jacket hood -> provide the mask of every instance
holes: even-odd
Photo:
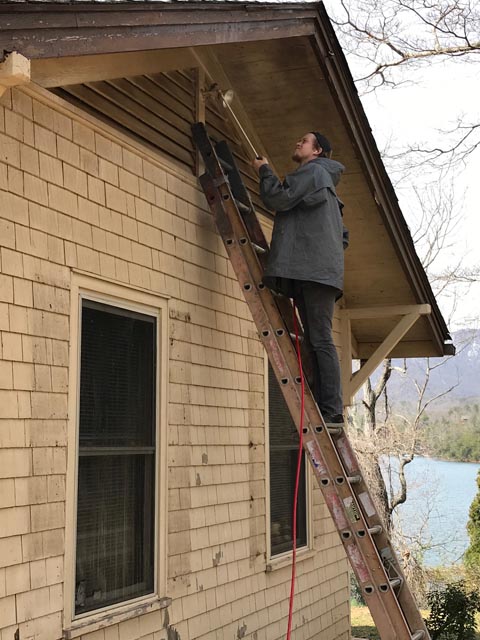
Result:
[[[310,161],[313,163],[318,164],[324,168],[330,175],[335,186],[339,183],[341,176],[345,169],[344,165],[337,161],[324,157],[320,157]]]

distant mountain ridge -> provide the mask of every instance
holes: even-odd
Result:
[[[457,404],[461,400],[480,398],[480,330],[474,329],[463,329],[453,333],[452,337],[458,353],[454,356],[445,358],[430,358],[431,371],[429,383],[426,394],[426,398],[430,398],[453,388],[444,398],[438,400],[435,404],[444,408],[446,404]],[[406,375],[394,370],[388,385],[388,392],[391,402],[396,405],[415,402],[419,396],[413,381],[415,378],[421,385],[425,378],[426,358],[415,358],[406,360],[407,371]],[[404,369],[404,360],[394,359],[392,364],[399,369]],[[373,381],[378,380],[380,373],[373,375]]]

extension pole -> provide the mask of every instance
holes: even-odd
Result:
[[[202,68],[206,75],[217,87],[215,90],[220,97],[224,106],[226,107],[236,126],[242,135],[257,159],[262,157],[257,151],[235,113],[231,107],[227,98],[218,85],[196,51],[191,47],[190,49],[198,64]],[[234,91],[230,89],[232,97]]]

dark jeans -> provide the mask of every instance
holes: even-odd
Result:
[[[314,377],[313,394],[324,419],[328,421],[334,417],[340,416],[343,412],[340,366],[337,351],[333,341],[332,332],[332,321],[336,298],[339,292],[333,287],[314,282],[294,280],[294,299],[300,315],[304,329],[305,345],[311,356]]]

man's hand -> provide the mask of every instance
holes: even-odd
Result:
[[[263,157],[259,157],[261,158],[255,158],[251,163],[254,168],[257,172],[258,173],[261,166],[266,165],[268,165],[268,161]]]

